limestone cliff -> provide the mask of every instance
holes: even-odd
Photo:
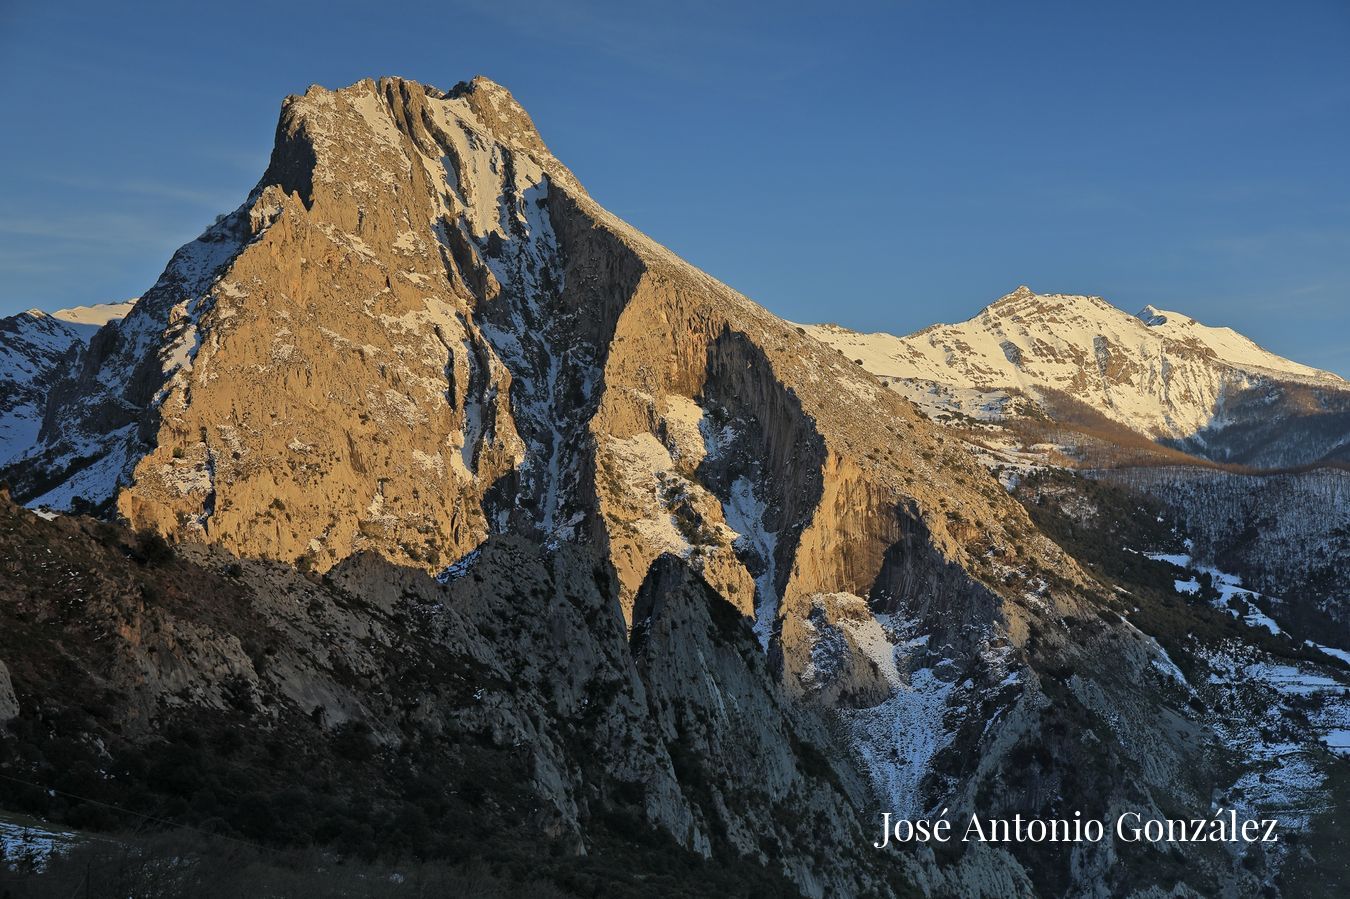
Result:
[[[551,153],[509,91],[481,77],[446,92],[390,77],[331,92],[319,87],[285,101],[269,168],[246,202],[181,250],[125,320],[99,332],[49,398],[39,446],[6,472],[29,505],[103,510],[142,530],[246,560],[248,572],[298,567],[370,598],[397,583],[430,609],[429,637],[473,657],[479,681],[552,691],[547,721],[533,696],[508,715],[465,713],[452,727],[490,732],[493,745],[532,746],[530,782],[548,799],[549,834],[582,851],[587,811],[610,778],[641,785],[642,819],[694,854],[722,847],[780,870],[810,895],[889,890],[873,865],[901,869],[935,889],[1000,891],[1034,882],[1069,891],[1096,888],[1108,849],[862,860],[863,832],[886,812],[987,807],[1050,814],[1064,802],[1103,813],[1127,801],[1207,805],[1213,772],[1208,731],[1180,732],[1170,699],[1150,687],[1162,652],[1120,617],[1129,609],[1044,535],[967,450],[861,367],[680,259],[601,208]],[[360,717],[360,699],[285,656],[272,689],[332,720]],[[1015,747],[1047,746],[1036,783],[1011,783]],[[753,823],[785,806],[812,813],[811,829],[781,823],[766,842]],[[387,676],[379,653],[346,661],[369,691]],[[1197,884],[1223,877],[1210,849],[1193,851]],[[338,642],[389,643],[359,616]],[[1156,884],[1143,862],[1119,873],[1121,888]],[[149,675],[196,690],[192,667]],[[252,681],[245,657],[213,661]],[[469,642],[459,620],[494,619]],[[1089,758],[1101,759],[1091,780],[1073,774]],[[581,765],[588,753],[613,766],[604,773]],[[219,687],[205,684],[198,699],[219,705]],[[586,752],[563,751],[568,733],[585,741]],[[640,729],[658,748],[626,746]],[[841,855],[812,859],[808,841]]]

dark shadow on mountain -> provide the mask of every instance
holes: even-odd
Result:
[[[695,473],[698,480],[722,501],[725,509],[739,480],[746,478],[762,511],[761,529],[776,535],[773,559],[762,559],[748,542],[737,547],[739,557],[753,576],[759,577],[771,563],[774,569],[774,590],[780,599],[789,579],[801,536],[822,498],[826,446],[812,419],[803,409],[794,391],[779,381],[767,356],[748,336],[725,325],[708,344],[701,393],[695,400],[706,410],[705,428],[720,431],[730,425],[731,442],[703,460]]]

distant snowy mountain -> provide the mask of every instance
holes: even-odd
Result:
[[[1350,450],[1350,385],[1340,377],[1275,355],[1231,329],[1208,327],[1184,315],[1148,306],[1133,316],[1096,297],[1036,293],[1024,285],[963,323],[934,325],[907,337],[857,333],[832,325],[810,326],[807,332],[840,351],[923,408],[930,416],[995,421],[1043,415],[1064,423],[1063,411],[1081,404],[1110,421],[1162,443],[1216,461],[1276,467],[1343,458]]]
[[[87,341],[97,330],[111,321],[116,321],[125,317],[134,306],[138,298],[134,298],[123,302],[98,304],[71,307],[51,313],[52,317],[77,328]]]
[[[125,316],[136,300],[126,302],[73,307],[49,313],[34,309],[0,319],[0,464],[4,464],[21,454],[35,442],[41,425],[48,390],[59,367],[66,364],[68,353],[78,345],[86,344],[102,326]]]

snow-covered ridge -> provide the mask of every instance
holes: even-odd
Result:
[[[101,327],[109,322],[122,319],[130,312],[139,298],[133,298],[123,302],[94,304],[83,306],[76,306],[58,310],[50,314],[52,317],[73,325],[91,326],[96,329]]]
[[[1277,381],[1350,393],[1350,384],[1336,375],[1277,356],[1230,329],[1206,326],[1185,315],[1149,307],[1132,316],[1098,297],[1038,293],[1022,286],[963,323],[934,325],[903,338],[884,333],[862,334],[831,324],[807,326],[807,333],[840,351],[935,416],[947,411],[984,419],[990,403],[1001,404],[1010,390],[1039,401],[1053,390],[1087,404],[1113,420],[1154,438],[1185,439],[1224,423],[1225,404]]]
[[[1162,337],[1181,342],[1195,341],[1213,351],[1216,357],[1229,365],[1250,370],[1273,372],[1319,382],[1329,382],[1338,386],[1349,386],[1339,375],[1295,362],[1266,350],[1247,337],[1230,328],[1207,326],[1181,313],[1159,309],[1147,304],[1135,317]]]
[[[198,319],[212,301],[210,290],[222,266],[233,258],[251,235],[245,226],[259,194],[255,191],[241,208],[219,219],[195,239],[177,250],[153,287],[141,298],[117,304],[70,307],[48,317],[76,336],[82,353],[63,357],[62,370],[52,378],[82,379],[83,394],[62,411],[59,427],[37,439],[43,413],[39,411],[30,441],[8,461],[66,474],[43,494],[26,500],[29,506],[67,510],[79,499],[96,504],[111,499],[119,485],[126,482],[143,451],[135,424],[124,420],[128,411],[142,404],[133,397],[145,359],[156,357],[166,383],[186,376],[199,343]],[[115,329],[115,339],[93,375],[82,370],[91,337],[104,328]],[[152,404],[159,405],[167,391],[167,386],[159,386]],[[47,383],[38,410],[45,410]],[[122,410],[107,421],[109,408]]]
[[[67,364],[67,354],[78,344],[87,343],[102,326],[123,317],[134,304],[134,300],[122,303],[75,307],[50,313],[35,308],[0,320],[0,466],[28,451],[37,438],[45,407],[46,393],[54,379]]]

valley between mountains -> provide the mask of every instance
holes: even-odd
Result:
[[[783,321],[606,211],[551,152],[509,90],[481,76],[445,91],[394,77],[285,99],[268,168],[244,202],[178,251],[136,302],[0,319],[0,815],[31,823],[1,829],[15,896],[66,892],[74,867],[106,865],[110,895],[160,877],[169,895],[307,894],[973,896],[1336,896],[1346,881],[1343,820],[1350,796],[1350,490],[1350,384],[1177,313],[1148,309],[1134,317],[1097,298],[1014,291],[969,321],[899,337]],[[946,811],[954,817],[1197,817],[1225,808],[1282,821],[1278,844],[1021,843],[873,848],[882,813],[918,817]]]

